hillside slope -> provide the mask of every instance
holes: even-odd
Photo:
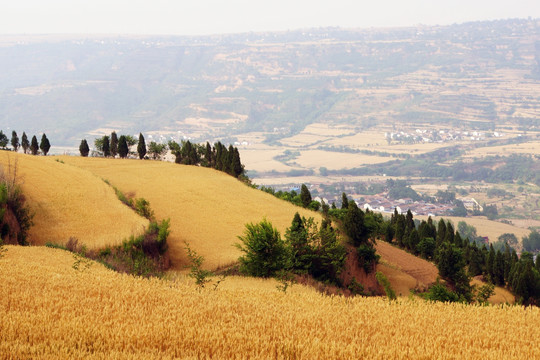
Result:
[[[268,282],[248,280],[235,287],[235,279],[227,278],[217,291],[206,289],[199,291],[189,279],[182,277],[172,281],[140,278],[114,273],[96,262],[86,271],[74,271],[72,254],[56,248],[7,246],[7,251],[0,261],[0,358],[130,358],[211,358],[346,359],[367,358],[372,359],[427,358],[508,359],[540,358],[540,347],[533,345],[540,336],[540,329],[537,325],[540,308],[464,306],[460,304],[428,303],[420,300],[392,302],[382,298],[325,296],[296,284],[285,294],[276,290]]]
[[[66,243],[72,236],[90,248],[97,248],[120,243],[125,238],[133,234],[140,234],[148,224],[147,220],[137,215],[118,200],[113,190],[100,179],[89,172],[79,168],[58,162],[50,157],[39,157],[6,151],[0,151],[0,164],[3,168],[5,173],[16,170],[29,206],[34,214],[33,225],[30,230],[28,239],[31,244],[43,245],[47,242]]]
[[[142,197],[150,202],[150,206],[155,212],[157,219],[171,218],[171,233],[168,241],[171,261],[174,268],[181,269],[186,263],[185,241],[201,255],[205,257],[205,266],[209,268],[224,266],[236,261],[241,254],[233,245],[239,241],[237,237],[243,234],[246,223],[260,221],[265,217],[283,234],[292,221],[295,211],[306,217],[315,217],[320,223],[320,215],[297,207],[263,192],[250,188],[232,177],[221,172],[201,167],[180,165],[168,162],[72,157],[60,157],[66,163],[89,171],[100,177],[107,179],[115,186],[125,193],[132,192],[137,197]]]

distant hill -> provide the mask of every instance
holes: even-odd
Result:
[[[311,123],[347,124],[365,128],[381,123],[410,122],[441,123],[491,130],[497,124],[510,123],[530,130],[538,127],[537,120],[540,116],[540,19],[516,20],[465,23],[447,26],[420,26],[408,28],[350,30],[327,28],[277,33],[259,33],[198,37],[88,37],[11,36],[0,38],[0,128],[30,133],[46,132],[54,145],[77,146],[81,138],[110,133],[112,129],[125,133],[149,132],[156,139],[189,137],[199,140],[233,139],[250,131],[262,131],[269,141],[296,134]]]

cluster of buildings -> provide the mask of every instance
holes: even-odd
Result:
[[[389,142],[394,141],[408,143],[418,143],[445,142],[466,140],[475,141],[485,140],[486,138],[491,137],[499,138],[504,136],[504,134],[496,131],[492,132],[472,131],[448,130],[437,130],[417,129],[413,132],[404,132],[404,131],[385,133],[385,137]]]
[[[449,215],[454,206],[449,204],[434,204],[423,201],[414,201],[410,198],[408,198],[393,200],[380,195],[376,195],[372,196],[365,196],[362,201],[356,200],[358,206],[371,211],[375,211],[385,213],[394,213],[395,209],[399,213],[405,213],[410,209],[413,215],[423,215],[432,216]]]

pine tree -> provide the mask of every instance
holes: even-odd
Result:
[[[119,139],[118,149],[118,153],[121,158],[126,158],[128,154],[129,150],[125,135],[121,135]]]
[[[50,148],[50,144],[48,139],[45,133],[42,136],[41,141],[39,147],[42,151],[45,157],[46,156]]]
[[[11,144],[13,148],[13,151],[17,152],[18,149],[20,145],[18,136],[17,135],[16,131],[12,131]]]
[[[143,159],[147,152],[145,140],[141,132],[139,135],[139,139],[138,143],[137,150],[139,157],[139,159]]]
[[[300,197],[302,204],[304,208],[307,208],[312,201],[311,193],[309,191],[306,185],[302,183]]]
[[[79,149],[81,156],[86,157],[88,156],[89,152],[89,147],[86,139],[83,139],[80,144]]]
[[[27,154],[27,152],[30,146],[30,144],[28,140],[27,136],[25,132],[24,131],[22,137],[21,141],[21,145],[23,149],[24,154]]]
[[[32,138],[30,146],[30,150],[32,154],[33,155],[37,155],[39,150],[39,145],[36,137],[35,134]]]
[[[116,157],[116,156],[118,153],[118,139],[117,135],[115,131],[114,130],[111,134],[110,139],[110,153],[112,157]]]
[[[109,157],[110,155],[110,141],[108,136],[103,136],[102,141],[102,146],[103,156],[105,157]]]

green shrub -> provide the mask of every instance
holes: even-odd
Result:
[[[235,244],[238,249],[245,254],[239,258],[241,272],[252,276],[265,277],[271,277],[278,271],[289,267],[290,259],[289,252],[277,229],[276,230],[268,220],[264,219],[258,224],[250,223],[246,225],[244,236],[239,236],[240,243]]]
[[[394,291],[391,287],[391,285],[389,281],[382,272],[376,272],[375,276],[376,276],[377,281],[384,289],[387,296],[389,300],[396,300],[396,295]]]
[[[357,253],[359,264],[359,266],[362,266],[364,270],[368,273],[372,271],[379,260],[380,256],[376,254],[376,250],[372,246],[365,244],[361,244],[357,249]]]
[[[450,291],[443,283],[442,285],[438,280],[437,283],[432,286],[423,296],[426,299],[431,301],[452,302],[456,302],[460,301],[459,295],[454,292]]]
[[[154,216],[154,212],[151,210],[149,206],[150,204],[146,199],[142,198],[137,198],[139,199],[136,199],[134,207],[136,212],[140,215],[150,220],[152,220]]]

